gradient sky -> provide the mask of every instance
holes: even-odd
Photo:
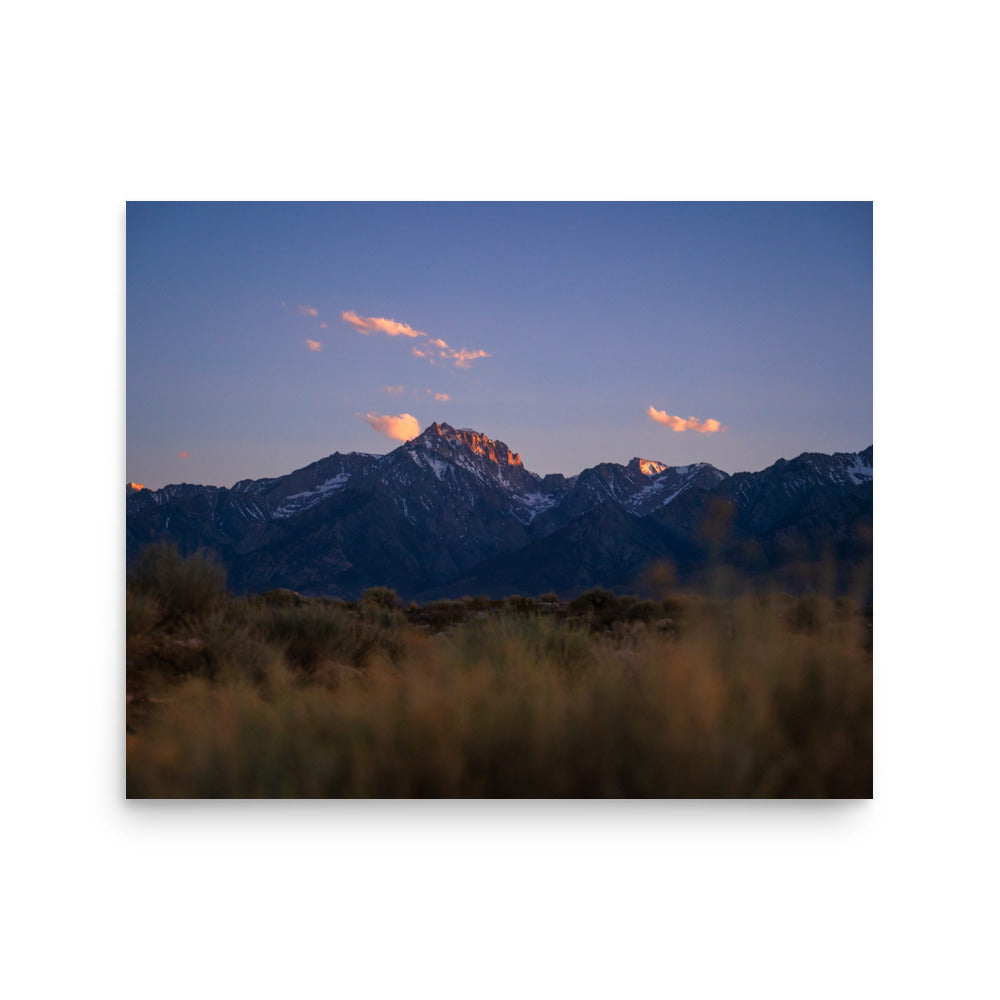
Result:
[[[755,470],[806,451],[857,451],[872,443],[872,205],[864,203],[132,203],[126,210],[126,478],[154,489],[174,481],[230,486],[238,479],[282,475],[336,451],[387,452],[401,443],[385,435],[438,421],[476,429],[508,444],[531,471],[572,475],[601,461],[627,462],[634,455],[676,465],[705,460],[728,472]]]

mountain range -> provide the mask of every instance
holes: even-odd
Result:
[[[594,586],[636,588],[651,565],[668,563],[679,584],[703,585],[722,566],[744,578],[790,587],[815,583],[817,573],[834,573],[828,584],[842,590],[870,576],[873,499],[873,446],[856,453],[804,454],[758,472],[730,475],[705,462],[677,467],[638,457],[625,464],[602,463],[573,476],[535,474],[504,444],[476,431],[435,422],[415,438],[385,455],[336,453],[282,477],[240,481],[230,488],[175,483],[153,491],[130,482],[126,489],[126,559],[131,565],[149,544],[166,540],[186,554],[200,548],[212,550],[227,568],[230,588],[238,594],[284,587],[303,593],[353,599],[371,585],[389,586],[409,601],[483,593],[494,597],[554,591],[565,597]]]

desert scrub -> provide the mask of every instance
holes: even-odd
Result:
[[[630,623],[640,622],[651,624],[664,617],[664,610],[661,603],[650,600],[638,600],[626,610],[626,621]]]
[[[431,601],[421,606],[416,606],[411,609],[408,616],[409,621],[416,626],[425,628],[430,631],[436,633],[465,621],[468,618],[480,613],[486,613],[473,610],[465,601],[444,600]]]
[[[362,605],[372,605],[388,609],[394,609],[402,606],[402,603],[393,589],[385,587],[372,587],[364,591],[359,602]]]
[[[127,788],[129,796],[303,796],[678,797],[870,796],[872,792],[872,657],[864,643],[869,627],[862,613],[833,615],[819,631],[797,629],[787,615],[799,599],[705,600],[685,597],[686,625],[675,637],[647,627],[624,642],[611,631],[593,631],[587,620],[496,611],[481,619],[473,616],[437,635],[401,621],[384,630],[354,610],[321,603],[271,609],[255,601],[232,602],[188,633],[205,644],[198,654],[216,665],[199,677],[174,679],[168,696],[135,714],[127,745]],[[279,664],[299,640],[299,662],[315,665],[287,676]]]
[[[503,599],[500,605],[502,611],[512,615],[530,615],[537,614],[540,610],[538,601],[533,598],[520,595],[510,595]]]
[[[288,683],[288,664],[280,644],[263,639],[247,627],[250,619],[243,611],[245,606],[235,604],[225,611],[214,613],[200,623],[196,631],[188,640],[203,651],[203,676],[229,683],[246,683],[268,689]]]
[[[360,666],[376,642],[373,630],[364,627],[355,615],[343,608],[316,603],[295,606],[264,607],[252,619],[251,629],[257,637],[280,648],[292,666],[307,671],[314,670],[324,659]]]
[[[456,633],[450,647],[456,669],[485,665],[498,673],[510,673],[527,666],[536,671],[552,671],[569,678],[579,677],[593,662],[596,647],[594,641],[583,628],[571,622],[563,622],[551,617],[505,613],[489,619],[470,622]]]
[[[470,596],[466,595],[462,597],[462,602],[474,611],[487,611],[494,607],[495,603],[491,598],[485,595]]]
[[[598,587],[583,593],[570,601],[567,608],[570,615],[587,621],[594,630],[609,627],[613,622],[622,618],[622,606],[618,597],[612,592]]]
[[[162,618],[162,612],[158,601],[152,594],[144,592],[133,586],[127,586],[126,591],[125,621],[126,631],[126,640],[148,635]]]
[[[226,595],[226,571],[211,554],[200,551],[183,558],[175,546],[156,544],[145,550],[138,561],[129,583],[131,589],[156,601],[160,608],[162,621],[167,624],[175,624],[185,619],[196,619],[209,613],[224,602]]]

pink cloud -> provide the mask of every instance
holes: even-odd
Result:
[[[393,395],[400,395],[404,393],[406,388],[405,385],[391,386],[387,385],[383,388],[388,394]]]
[[[446,393],[433,392],[433,390],[427,389],[428,394],[432,394],[435,401],[450,401],[450,395]]]
[[[321,351],[322,347],[321,342],[310,339],[306,339],[304,342],[310,351],[317,352]]]
[[[489,357],[493,356],[484,350],[468,350],[463,348],[459,350],[450,349],[446,351],[441,351],[441,356],[449,360],[454,360],[456,368],[468,369],[470,366],[469,362],[476,359]]]
[[[694,417],[684,418],[668,415],[665,411],[657,410],[651,405],[646,412],[649,418],[654,421],[668,427],[676,432],[682,432],[688,430],[692,430],[698,433],[715,433],[729,429],[721,425],[719,421],[714,419],[708,419],[704,421],[699,421]]]
[[[316,308],[299,305],[298,308],[300,315],[314,317],[318,316],[318,311]]]
[[[178,453],[178,457],[184,459],[186,459],[190,457],[189,453],[185,451],[182,451]]]
[[[428,346],[436,349],[436,356],[447,361],[454,362],[454,367],[466,369],[470,367],[470,361],[493,356],[484,350],[452,349],[442,338],[431,338],[425,332],[417,330],[407,324],[381,317],[361,316],[353,311],[349,310],[341,313],[343,320],[365,335],[373,331],[380,331],[392,336],[403,336],[411,338],[426,338]],[[435,352],[414,346],[412,350],[413,356],[428,359],[432,365],[437,363]]]
[[[320,328],[323,329],[327,329],[329,325],[325,322],[321,322],[320,324]]]
[[[390,336],[423,337],[428,336],[421,331],[416,330],[407,324],[398,322],[392,319],[380,317],[367,317],[359,316],[355,311],[345,311],[341,314],[343,320],[353,326],[360,332],[367,335],[370,331],[378,331],[383,332]]]
[[[393,440],[408,441],[420,434],[420,428],[416,418],[407,413],[396,415],[383,415],[368,413],[363,417],[359,412],[357,416],[365,421],[376,430]]]

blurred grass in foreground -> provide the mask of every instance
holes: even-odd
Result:
[[[405,608],[381,587],[353,605],[278,591],[256,597],[221,599],[213,587],[204,610],[169,597],[169,585],[132,579],[126,601],[126,789],[129,797],[597,797],[870,797],[872,793],[872,668],[870,611],[847,599],[748,596],[726,601],[674,594],[657,603],[595,591],[563,605],[553,598],[466,599]],[[174,562],[166,560],[172,581],[185,579]],[[205,563],[194,563],[192,573],[204,578]]]

